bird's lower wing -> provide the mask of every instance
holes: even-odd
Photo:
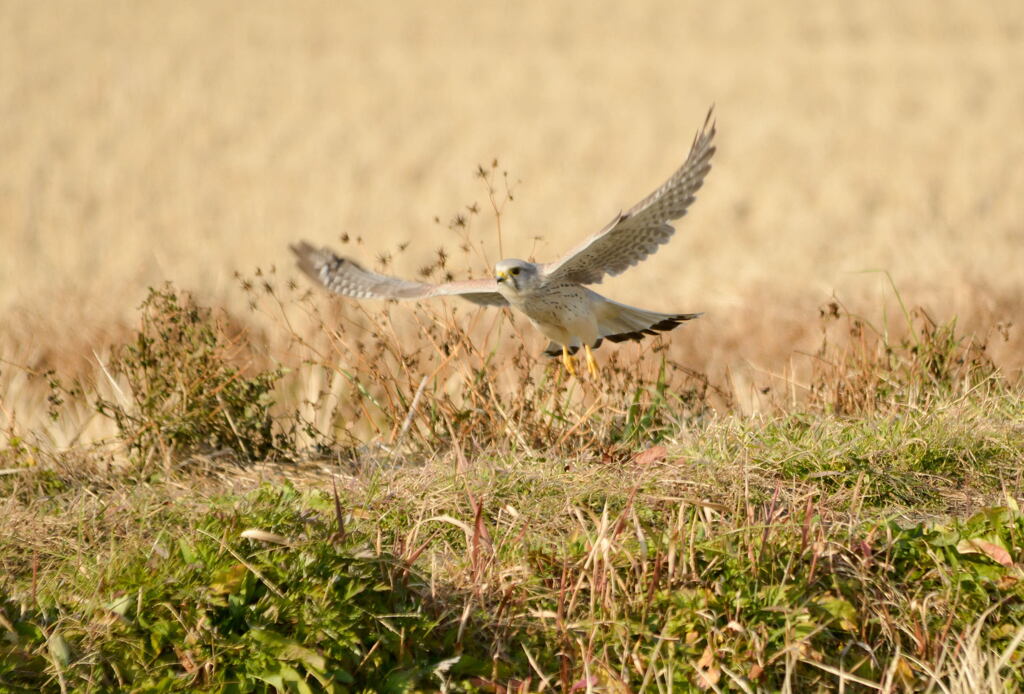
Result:
[[[715,151],[713,141],[716,131],[710,110],[703,127],[696,136],[686,161],[665,183],[628,211],[619,215],[604,228],[570,251],[559,260],[544,266],[542,271],[551,279],[587,284],[600,283],[605,275],[616,276],[652,254],[671,237],[675,230],[670,222],[683,216],[692,203],[710,168],[710,160]]]
[[[354,298],[397,299],[413,300],[441,296],[459,296],[476,304],[502,306],[508,303],[497,290],[497,283],[492,279],[482,279],[433,284],[405,280],[376,273],[365,269],[352,260],[339,256],[327,247],[318,248],[304,241],[289,246],[297,257],[299,268],[311,278],[333,292]]]

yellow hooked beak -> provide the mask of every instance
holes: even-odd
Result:
[[[507,271],[502,271],[497,273],[495,278],[497,283],[501,283],[508,279],[509,275]]]

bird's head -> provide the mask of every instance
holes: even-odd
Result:
[[[539,276],[537,265],[529,262],[517,259],[506,259],[498,262],[495,267],[495,279],[498,284],[498,292],[517,294],[529,291],[536,286]]]

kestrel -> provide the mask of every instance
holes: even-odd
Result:
[[[615,277],[647,257],[668,241],[675,230],[671,222],[685,215],[710,168],[715,130],[710,111],[684,163],[666,182],[629,210],[616,216],[609,224],[554,262],[539,264],[513,258],[497,262],[493,278],[457,281],[435,284],[404,280],[368,271],[354,261],[339,256],[327,248],[317,248],[305,241],[291,246],[302,271],[333,292],[355,298],[397,299],[421,299],[440,296],[458,296],[479,305],[511,306],[522,312],[551,341],[544,353],[550,357],[561,355],[566,368],[575,376],[572,356],[582,345],[590,374],[597,376],[598,368],[591,351],[607,339],[613,342],[636,340],[678,327],[683,322],[699,317],[701,313],[669,314],[640,309],[613,301],[583,286],[600,283],[606,275]]]

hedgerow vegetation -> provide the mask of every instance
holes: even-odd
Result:
[[[804,393],[754,417],[736,413],[727,391],[654,350],[611,354],[601,381],[571,379],[554,363],[539,367],[522,346],[483,351],[519,327],[503,320],[482,327],[447,308],[416,310],[404,325],[393,311],[346,305],[325,317],[318,301],[270,278],[242,280],[257,311],[280,311],[292,361],[273,357],[240,324],[170,287],[153,290],[141,308],[138,330],[90,377],[46,374],[53,421],[81,430],[109,420],[108,437],[60,450],[11,421],[2,451],[5,504],[0,545],[0,686],[9,691],[774,691],[863,690],[1002,691],[1022,684],[1024,518],[1017,501],[1024,456],[1021,390],[988,361],[984,347],[920,312],[906,312],[900,339],[833,304],[823,308],[824,340]]]

